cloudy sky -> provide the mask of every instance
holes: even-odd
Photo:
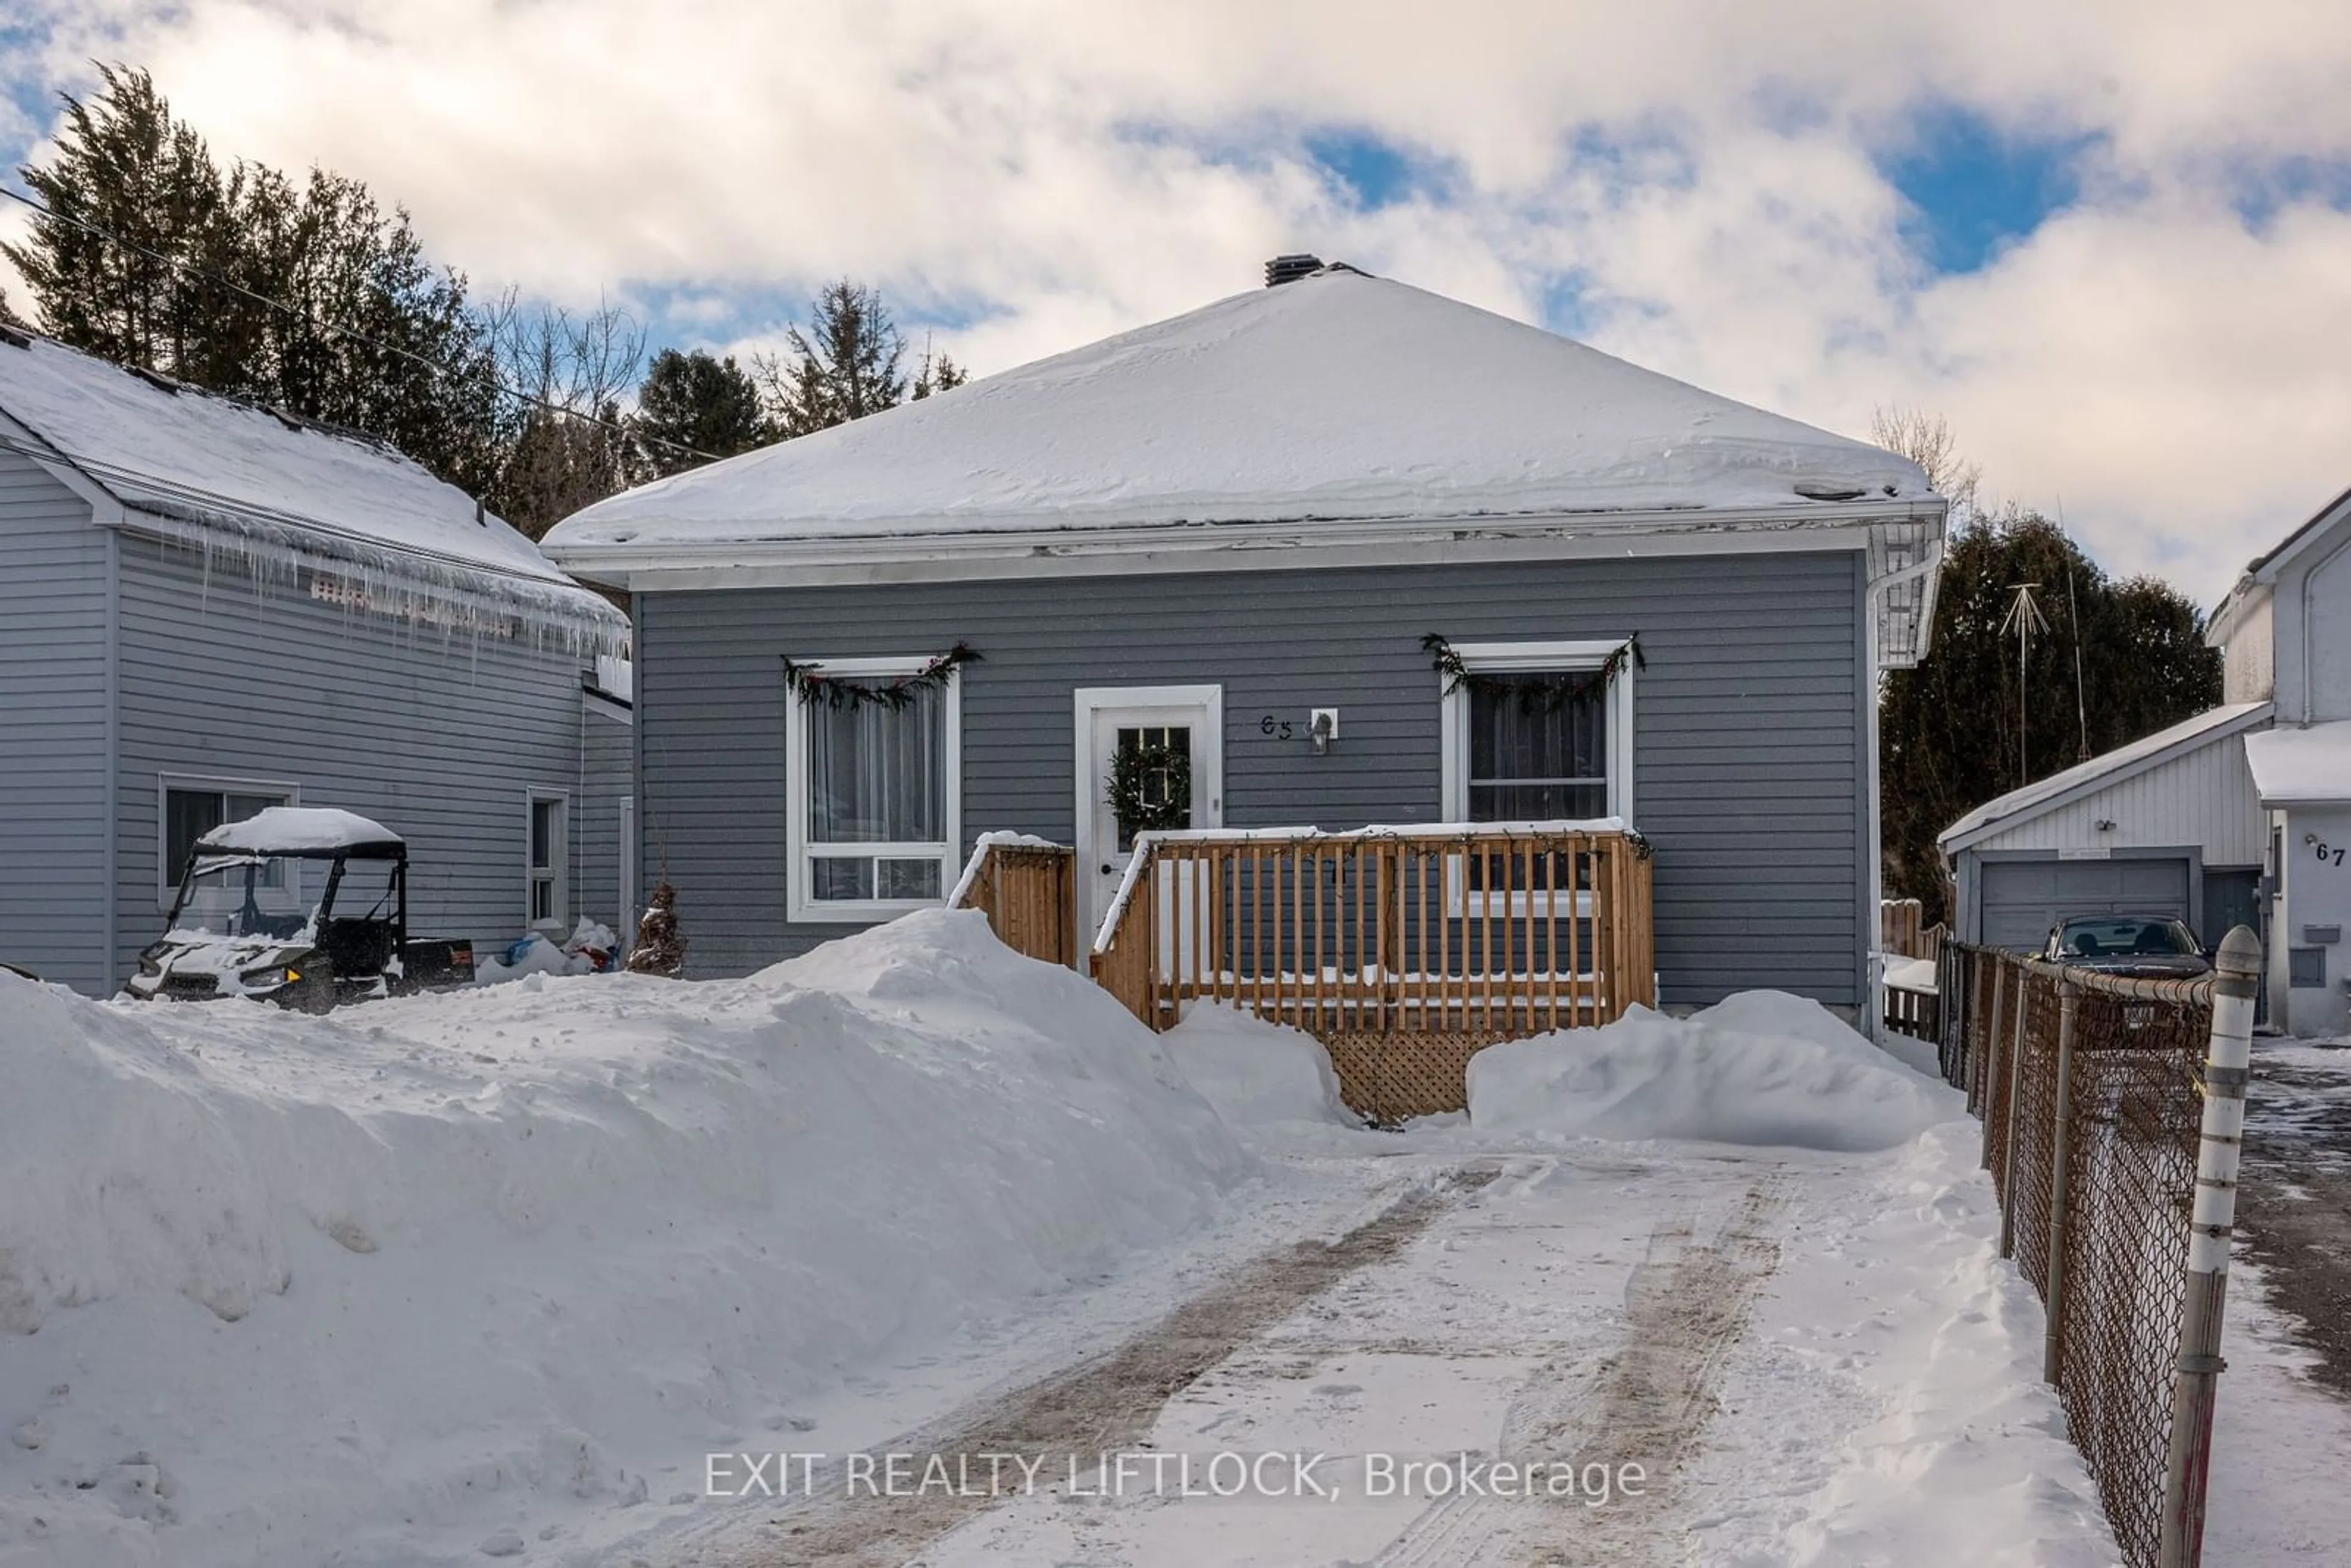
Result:
[[[774,340],[819,279],[844,274],[882,285],[901,317],[983,373],[1253,286],[1266,256],[1309,249],[1535,321],[1728,394],[1854,434],[1888,402],[1945,413],[1996,496],[2057,511],[2112,569],[2163,572],[2210,606],[2241,564],[2351,482],[2351,7],[2337,0],[11,0],[0,13],[0,154],[40,158],[59,91],[86,84],[91,57],[143,65],[221,153],[348,172],[410,207],[433,253],[486,284],[570,302],[626,301],[661,341],[736,348]]]

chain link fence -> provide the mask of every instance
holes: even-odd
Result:
[[[2212,1027],[2213,979],[2142,981],[2064,968],[1997,950],[1946,942],[1940,959],[1939,1061],[1983,1122],[1983,1159],[2001,1198],[2003,1248],[2048,1307],[2044,1370],[2060,1393],[2071,1438],[2085,1458],[2127,1564],[2158,1568],[2167,1511],[2189,1506],[2169,1458],[2177,1368],[2179,1364],[2203,1099],[2202,1065]]]

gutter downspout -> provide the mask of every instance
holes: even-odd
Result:
[[[1930,632],[1934,606],[1933,576],[1941,564],[1945,543],[1938,538],[1921,561],[1872,580],[1865,587],[1864,624],[1866,661],[1863,697],[1865,712],[1864,728],[1866,820],[1865,851],[1869,860],[1865,879],[1866,896],[1863,1006],[1867,1024],[1865,1035],[1882,1048],[1885,1044],[1883,977],[1885,965],[1883,925],[1884,885],[1882,782],[1880,772],[1880,685],[1884,674],[1880,644],[1881,606],[1890,590],[1923,576],[1928,578],[1929,589],[1922,597],[1918,619],[1922,643]]]

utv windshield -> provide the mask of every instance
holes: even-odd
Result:
[[[304,901],[304,866],[296,856],[223,855],[197,859],[183,880],[172,924],[174,930],[220,937],[289,937],[298,935],[308,923],[309,911]]]

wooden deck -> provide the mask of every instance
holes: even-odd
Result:
[[[1330,1050],[1349,1104],[1382,1119],[1464,1108],[1468,1057],[1494,1040],[1611,1021],[1632,1004],[1656,1001],[1647,846],[1635,834],[1564,825],[1519,825],[1420,830],[1198,831],[1144,835],[1089,957],[1092,975],[1150,1027],[1165,1030],[1194,1001],[1221,1002],[1315,1034]]]

